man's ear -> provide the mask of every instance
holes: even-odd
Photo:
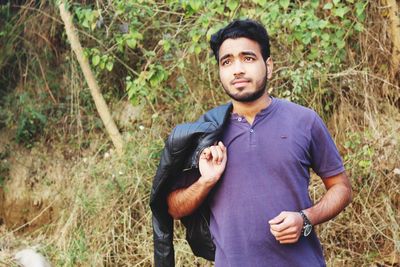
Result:
[[[273,61],[271,57],[267,57],[269,58],[264,62],[266,62],[267,74],[267,78],[270,79],[272,78],[273,66]]]

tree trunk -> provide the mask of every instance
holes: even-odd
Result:
[[[392,49],[392,60],[391,58],[392,64],[392,73],[394,77],[400,70],[400,20],[399,16],[400,14],[399,7],[395,0],[386,0],[389,10],[390,30],[390,34],[393,46]]]
[[[116,126],[112,118],[106,103],[100,91],[99,87],[91,70],[87,59],[84,55],[79,39],[75,31],[75,28],[72,22],[72,17],[69,11],[65,7],[64,3],[62,1],[59,6],[60,14],[65,26],[67,37],[76,56],[81,68],[83,72],[96,106],[98,112],[113,143],[118,153],[121,154],[123,150],[123,139]]]

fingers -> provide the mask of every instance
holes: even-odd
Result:
[[[213,162],[217,164],[220,164],[221,160],[222,162],[223,154],[220,148],[218,147],[220,146],[214,146],[210,147]]]
[[[210,148],[206,148],[202,151],[201,158],[204,159],[209,160],[211,157],[211,152]]]
[[[290,234],[277,238],[278,241],[283,242],[293,240],[298,240],[299,235],[296,233],[292,234]]]
[[[274,218],[269,221],[270,227],[270,231],[275,238],[282,244],[287,244],[297,242],[300,236],[302,228],[302,224],[303,224],[301,216],[296,212],[288,212],[284,211]]]
[[[277,232],[282,232],[288,229],[291,225],[289,221],[287,220],[282,221],[281,223],[277,224],[272,224],[270,225],[270,229]]]
[[[224,160],[226,157],[226,148],[221,141],[216,145],[212,146],[204,149],[201,155],[201,158],[204,159],[211,160],[216,164],[221,164]]]
[[[278,243],[284,244],[288,244],[297,242],[300,236],[301,231],[298,231],[295,227],[291,227],[282,232],[277,232],[271,229],[270,230],[273,235],[274,235],[276,240],[280,242]]]
[[[272,229],[270,229],[271,233],[275,236],[277,240],[280,240],[286,238],[288,236],[297,235],[297,234],[302,231],[296,228],[298,227],[292,226],[280,232],[276,231]]]
[[[225,165],[227,161],[227,150],[223,143],[220,141],[218,144],[218,145],[220,148],[222,152],[223,156],[222,160],[220,164],[221,164]]]
[[[220,141],[219,140],[218,145],[221,149],[223,151],[221,152],[226,152],[226,148],[222,142]]]
[[[286,213],[285,212],[281,212],[279,215],[269,221],[270,226],[271,225],[274,225],[282,223],[286,217]]]

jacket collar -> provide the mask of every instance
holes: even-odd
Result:
[[[222,105],[221,105],[210,110],[202,116],[199,118],[198,122],[213,122],[218,128],[224,125],[224,124],[229,117],[233,109],[233,105],[230,101],[229,103]]]

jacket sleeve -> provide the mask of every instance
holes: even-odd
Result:
[[[153,230],[154,252],[154,266],[159,267],[174,267],[175,265],[174,255],[173,238],[173,219],[168,215],[166,215],[170,218],[162,218],[166,214],[155,213],[153,212],[152,222],[153,224]]]
[[[152,212],[153,237],[154,247],[154,266],[159,267],[175,267],[173,241],[173,218],[169,215],[166,200],[166,194],[165,190],[166,186],[167,178],[170,175],[172,162],[173,160],[170,153],[168,142],[170,138],[166,142],[165,147],[162,153],[159,165],[154,179],[150,197],[150,205]]]

